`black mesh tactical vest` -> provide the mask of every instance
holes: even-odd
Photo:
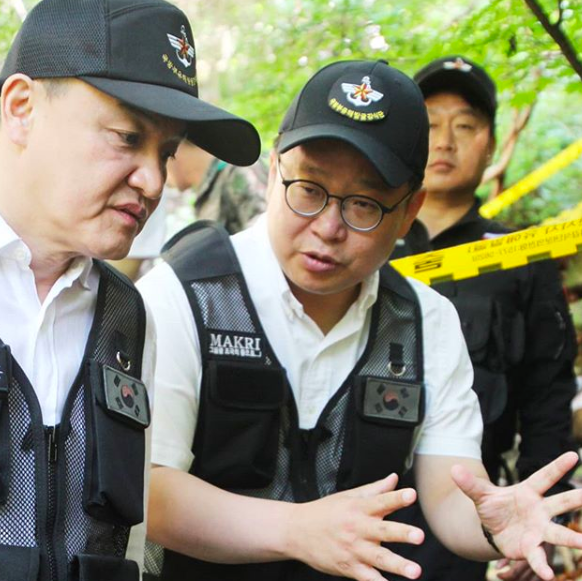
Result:
[[[207,222],[194,224],[171,240],[163,256],[182,282],[191,305],[200,340],[203,368],[199,413],[193,446],[195,460],[190,472],[223,489],[250,496],[294,502],[305,502],[382,478],[392,472],[403,474],[415,432],[424,417],[423,363],[420,308],[415,293],[404,279],[389,267],[382,269],[378,299],[373,309],[370,334],[366,348],[353,370],[328,403],[313,430],[300,429],[292,390],[260,323],[227,233],[220,227]],[[246,565],[219,565],[198,561],[166,550],[161,576],[163,580],[230,581],[296,581],[333,579],[298,562],[290,562]]]
[[[142,300],[132,284],[103,263],[96,263],[101,274],[95,315],[81,367],[67,398],[60,423],[54,427],[43,426],[41,409],[33,387],[6,345],[0,341],[0,580],[5,581],[136,581],[140,578],[137,563],[124,559],[131,526],[143,521],[143,499],[145,447],[144,430],[148,422],[147,395],[140,380],[145,328],[145,312]]]

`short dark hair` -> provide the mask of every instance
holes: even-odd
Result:
[[[44,88],[47,96],[49,100],[63,96],[67,91],[72,78],[46,78],[42,79],[36,79]]]

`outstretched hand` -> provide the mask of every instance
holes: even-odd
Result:
[[[419,565],[400,556],[381,546],[381,542],[391,542],[420,544],[425,538],[421,529],[400,523],[382,520],[387,515],[416,501],[416,492],[411,488],[394,491],[398,480],[394,474],[382,480],[354,489],[334,494],[312,502],[295,505],[292,520],[289,524],[289,543],[292,547],[293,557],[306,563],[318,570],[329,574],[348,577],[360,581],[386,581],[378,570],[400,575],[415,580],[422,573]]]
[[[574,490],[547,497],[543,496],[562,476],[575,466],[579,456],[574,452],[567,452],[516,485],[505,487],[496,486],[486,479],[478,478],[461,465],[453,466],[451,473],[453,479],[462,492],[472,500],[484,527],[490,531],[496,544],[506,557],[513,560],[525,559],[540,578],[549,581],[554,575],[542,545],[546,543],[582,549],[582,534],[574,532],[566,527],[552,522],[553,517],[582,507],[582,490]]]

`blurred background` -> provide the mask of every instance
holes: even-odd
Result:
[[[283,112],[298,89],[319,67],[335,59],[382,58],[411,75],[430,59],[447,54],[460,53],[484,65],[498,84],[501,104],[498,128],[497,176],[481,189],[482,196],[492,195],[528,174],[582,135],[582,5],[581,0],[370,0],[211,0],[174,0],[189,16],[193,27],[198,58],[198,76],[203,97],[251,120],[259,129],[266,150],[270,147]],[[536,223],[581,203],[582,162],[581,157],[497,217],[519,228]],[[37,0],[0,0],[0,62],[22,18]]]

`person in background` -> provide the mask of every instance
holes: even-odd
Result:
[[[482,450],[483,463],[492,481],[497,482],[502,476],[511,482],[511,475],[501,455],[512,449],[517,433],[520,437],[517,470],[519,480],[524,480],[557,455],[573,448],[570,403],[575,391],[573,368],[575,345],[572,324],[556,264],[550,260],[522,267],[483,274],[475,278],[434,284],[434,289],[451,300],[458,311],[475,374],[473,388],[479,398],[484,427]],[[476,190],[495,150],[496,87],[485,70],[465,57],[455,55],[437,59],[420,70],[415,77],[425,99],[430,121],[429,154],[424,183],[425,201],[409,232],[396,248],[393,258],[499,236],[510,232],[509,228],[480,216]],[[427,534],[426,542],[412,553],[423,566],[424,581],[483,581],[488,564],[465,560],[448,550],[431,534]],[[499,577],[506,580],[539,579],[523,560],[499,573]],[[422,527],[426,525],[420,505],[395,516]],[[570,489],[566,474],[549,492],[553,494]]]

